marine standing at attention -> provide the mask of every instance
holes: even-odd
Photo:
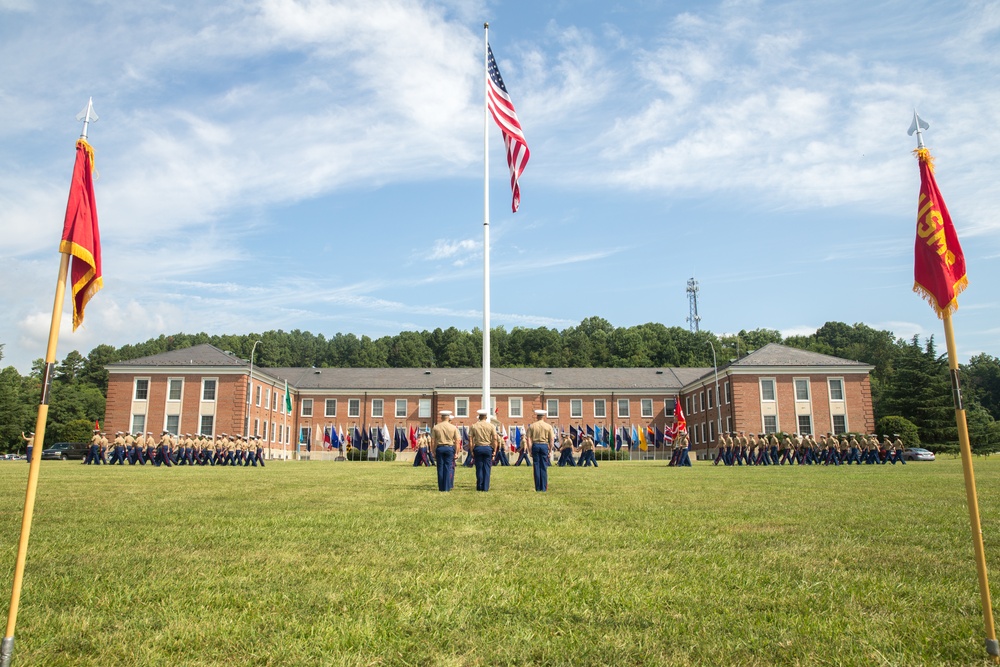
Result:
[[[493,457],[500,444],[499,437],[494,426],[489,421],[489,411],[485,409],[477,410],[478,420],[470,429],[470,441],[476,474],[476,490],[485,492],[489,490]]]
[[[446,492],[452,489],[454,482],[456,449],[460,443],[460,436],[458,430],[450,421],[451,411],[443,409],[440,413],[440,421],[434,427],[431,434],[432,446],[437,464],[438,482],[439,491]]]
[[[547,470],[550,464],[550,452],[553,445],[555,436],[552,427],[544,419],[547,411],[539,409],[535,411],[536,421],[529,425],[525,433],[527,445],[531,452],[533,464],[533,472],[536,491],[547,491]]]

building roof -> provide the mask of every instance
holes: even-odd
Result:
[[[482,368],[267,368],[260,371],[283,381],[299,390],[344,389],[392,390],[473,389],[482,387]],[[495,389],[579,389],[621,390],[636,389],[679,390],[684,384],[705,373],[705,368],[493,368],[491,372],[491,386]]]
[[[855,366],[861,368],[872,368],[867,364],[856,361],[772,343],[769,343],[763,347],[734,362],[729,365],[734,367],[759,366]]]
[[[661,394],[677,391],[715,372],[713,367],[666,368],[494,368],[491,372],[491,387],[498,390],[654,390]],[[338,390],[421,390],[476,389],[482,387],[482,368],[279,368],[255,367],[253,372],[285,382],[298,391]],[[718,369],[746,372],[756,369],[788,367],[801,368],[831,368],[868,372],[873,366],[859,362],[772,343]],[[124,372],[140,368],[179,368],[190,367],[240,369],[250,369],[247,361],[208,343],[151,356],[109,364],[108,370]]]
[[[224,351],[210,344],[202,344],[194,346],[130,360],[111,363],[107,367],[112,368],[118,366],[153,366],[157,367],[170,366],[228,366],[233,367],[248,366],[248,362],[229,352]]]

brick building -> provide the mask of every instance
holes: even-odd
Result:
[[[203,345],[110,365],[105,425],[113,430],[218,434],[255,434],[264,439],[273,456],[290,456],[305,442],[319,448],[326,427],[415,426],[431,425],[439,409],[453,410],[456,425],[471,425],[481,404],[482,371],[478,368],[254,368],[250,379],[250,363],[210,345]],[[653,426],[660,429],[672,423],[675,398],[679,397],[687,419],[693,452],[712,454],[721,431],[824,433],[829,432],[872,432],[874,425],[869,377],[872,366],[853,361],[771,344],[718,368],[503,368],[491,370],[491,400],[498,419],[508,426],[530,423],[535,409],[546,409],[550,423],[564,427],[590,425],[610,429]],[[286,382],[292,411],[284,410]]]

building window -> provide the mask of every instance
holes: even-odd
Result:
[[[262,393],[262,389],[261,385],[257,385],[256,390],[255,403],[257,407],[261,406]]]
[[[418,418],[426,419],[427,418],[431,418],[431,413],[432,403],[431,399],[419,399],[418,404]]]
[[[701,425],[700,423],[701,440],[702,442],[706,442],[705,433],[705,425],[703,422]]]
[[[167,401],[180,401],[182,396],[183,379],[179,378],[170,378],[168,381],[168,390]]]
[[[523,414],[523,403],[521,397],[510,397],[508,400],[508,416],[511,418],[522,418]]]
[[[406,418],[408,413],[408,403],[407,399],[396,399],[395,404],[395,418]]]
[[[808,379],[798,378],[794,379],[795,393],[795,397],[796,401],[810,401],[809,392],[809,383]]]
[[[148,400],[149,379],[143,378],[136,378],[134,389],[134,400],[139,401],[143,401]]]
[[[674,416],[675,412],[675,399],[664,399],[664,416],[669,418]]]
[[[689,396],[685,398],[685,408],[686,412],[688,415],[692,414],[692,398],[693,397]]]
[[[698,396],[698,408],[699,412],[704,411],[705,409],[705,392],[703,389]]]
[[[275,442],[277,431],[277,429],[274,422],[271,422],[271,442]]]
[[[460,397],[455,399],[455,416],[458,418],[467,418],[469,415],[469,399],[466,397]]]
[[[641,418],[653,418],[653,399],[641,399],[640,404]]]
[[[709,442],[714,442],[716,437],[715,432],[715,422],[710,420],[709,424]]]
[[[206,436],[210,437],[214,435],[214,415],[202,415],[200,418],[200,433]]]
[[[712,410],[713,406],[714,397],[713,392],[713,388],[709,387],[707,391],[707,408]]]
[[[262,424],[262,432],[261,436],[264,441],[266,441],[268,436],[268,423],[269,422],[265,421]]]
[[[802,435],[807,435],[812,434],[812,430],[811,415],[798,415],[798,433]]]
[[[179,432],[179,423],[180,415],[167,415],[165,422],[165,429],[171,434],[176,436]]]
[[[260,421],[257,417],[254,420],[254,425],[253,434],[256,438],[260,436]]]
[[[337,399],[325,399],[325,404],[324,417],[337,417]]]
[[[830,399],[836,401],[844,401],[843,381],[841,379],[829,378]]]
[[[546,402],[546,416],[550,418],[557,418],[559,415],[559,403],[558,399],[548,399]]]
[[[697,445],[698,443],[699,445],[699,430],[696,425],[692,430],[693,444]]]
[[[267,387],[265,395],[264,405],[270,407],[271,405],[271,389]]]
[[[843,434],[847,432],[846,415],[834,415],[832,418],[833,430],[834,434],[838,435]]]
[[[763,417],[764,433],[766,434],[777,433],[777,417],[773,415],[768,415]]]
[[[210,402],[216,400],[216,387],[217,381],[214,379],[207,378],[202,380],[202,401]]]
[[[273,394],[272,407],[272,411],[276,411],[278,408],[278,396],[279,392],[276,388]]]
[[[583,403],[582,399],[570,399],[570,419],[582,419],[582,403]]]
[[[731,401],[731,394],[730,383],[728,380],[724,383],[725,393],[724,391],[725,397],[725,403],[730,405]]]
[[[145,414],[133,414],[132,417],[132,433],[136,433],[143,434],[145,430]]]
[[[620,418],[626,418],[630,417],[630,403],[628,399],[617,399],[617,416]]]
[[[600,419],[606,419],[606,399],[594,399],[594,414],[595,418]]]
[[[760,382],[761,400],[770,402],[775,401],[775,385],[773,379],[761,379]]]
[[[382,418],[384,413],[384,399],[372,399],[371,406],[371,417],[376,418]]]
[[[360,399],[349,399],[348,410],[348,418],[360,418]]]
[[[313,417],[313,399],[302,399],[300,403],[300,416],[305,417]]]
[[[299,440],[299,444],[306,444],[310,442],[311,435],[310,431],[312,430],[308,427],[300,427]]]
[[[731,433],[733,432],[732,423],[732,417],[727,415],[726,420],[726,431],[727,433]]]

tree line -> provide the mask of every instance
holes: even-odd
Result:
[[[713,357],[719,368],[771,342],[871,364],[872,401],[877,421],[886,432],[904,431],[940,452],[958,448],[947,361],[937,350],[934,338],[905,340],[863,324],[828,322],[811,335],[783,337],[776,329],[757,329],[724,336],[653,323],[617,328],[601,317],[591,317],[561,331],[554,328],[495,327],[491,332],[491,364],[499,367],[712,367]],[[118,347],[98,344],[85,357],[74,349],[55,367],[46,442],[86,439],[94,421],[103,419],[108,380],[105,365],[208,343],[248,360],[255,342],[260,341],[253,362],[262,367],[476,367],[482,365],[481,329],[466,331],[452,327],[373,338],[340,332],[331,337],[298,330],[239,335],[172,334]],[[971,438],[977,452],[987,453],[1000,448],[1000,358],[980,353],[960,368]],[[0,452],[24,448],[19,433],[33,430],[45,362],[38,358],[26,377],[10,366],[0,371]]]

